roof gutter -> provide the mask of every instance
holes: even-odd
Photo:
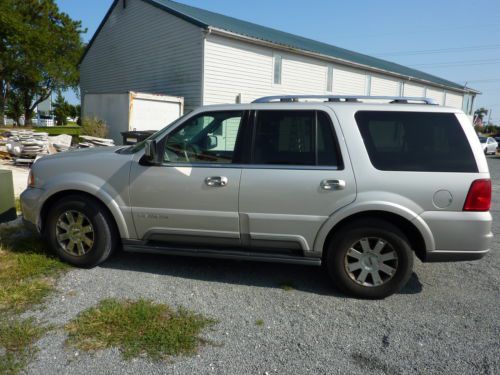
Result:
[[[414,82],[426,84],[436,87],[440,87],[452,91],[463,93],[482,94],[479,91],[465,87],[461,89],[410,76],[405,75],[382,69],[377,68],[367,65],[356,63],[351,61],[300,49],[271,42],[239,34],[210,26],[206,28],[208,34],[220,35],[243,41],[287,51],[336,63],[347,66],[384,74]]]

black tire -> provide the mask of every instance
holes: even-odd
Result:
[[[76,195],[71,195],[58,201],[51,207],[50,207],[45,228],[45,235],[55,253],[64,261],[75,266],[85,268],[91,268],[105,261],[112,254],[118,243],[118,235],[113,219],[108,212],[98,201],[84,196]],[[92,235],[93,243],[84,255],[72,255],[62,247],[57,239],[56,228],[59,218],[66,212],[81,213],[86,217],[92,226]]]
[[[406,285],[412,273],[414,254],[405,235],[395,226],[387,221],[376,219],[362,219],[347,225],[335,233],[328,246],[324,259],[327,271],[334,284],[345,294],[355,297],[367,299],[382,299],[397,292]],[[346,257],[348,252],[352,252],[351,248],[366,238],[384,240],[387,244],[384,251],[397,253],[397,260],[393,261],[394,270],[392,277],[384,273],[377,272],[386,278],[385,282],[379,286],[375,285],[374,278],[371,286],[361,285],[353,279],[356,275],[353,270],[350,275],[346,265],[351,258]],[[367,280],[373,276],[369,275]]]

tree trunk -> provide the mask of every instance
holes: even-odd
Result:
[[[24,126],[30,126],[31,124],[32,118],[32,114],[31,103],[33,98],[32,97],[28,92],[24,92],[23,99],[24,103]]]
[[[4,84],[1,80],[0,83],[0,127],[4,127],[5,125],[5,120],[4,116],[5,114],[6,94],[4,86]]]

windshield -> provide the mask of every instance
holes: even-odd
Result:
[[[192,111],[189,111],[182,116],[166,126],[160,130],[154,133],[150,136],[144,140],[133,145],[126,147],[117,151],[120,153],[125,154],[132,154],[137,152],[143,149],[146,142],[148,140],[159,138],[161,138],[171,126],[173,126],[185,119],[191,112]]]

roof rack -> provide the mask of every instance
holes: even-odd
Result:
[[[434,99],[422,97],[403,97],[381,96],[361,96],[315,95],[285,95],[279,96],[269,96],[260,98],[253,101],[253,103],[262,103],[285,102],[298,102],[301,100],[313,99],[311,100],[323,100],[326,102],[359,102],[367,100],[385,100],[395,104],[400,104],[421,103],[429,105],[439,105]]]

